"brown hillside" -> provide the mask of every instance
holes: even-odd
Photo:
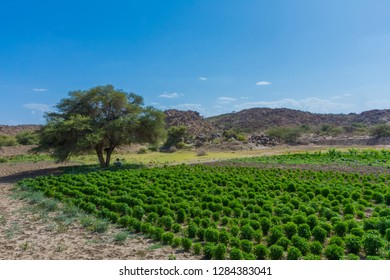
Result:
[[[172,109],[165,111],[166,117],[166,123],[167,127],[183,125],[187,127],[189,132],[190,133],[196,136],[209,133],[217,130],[217,128],[207,120],[202,117],[198,112],[189,110],[187,111],[183,111]]]
[[[37,130],[42,126],[38,125],[20,125],[12,126],[4,125],[0,125],[0,135],[3,135],[14,136],[19,133],[25,131],[33,131]]]
[[[363,123],[369,125],[381,123],[385,123],[390,121],[390,110],[375,110],[363,112],[359,114],[349,113],[351,114],[318,114],[296,110],[282,108],[278,109],[262,108],[253,108],[234,113],[226,114],[208,118],[207,120],[220,129],[229,129],[231,128],[249,131],[258,131],[272,127],[283,126],[294,126],[303,125],[318,126],[322,124],[331,124],[339,126],[349,125],[353,123]]]

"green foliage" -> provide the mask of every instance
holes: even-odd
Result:
[[[117,90],[111,85],[106,86],[100,86],[84,91],[74,91],[69,93],[69,98],[62,99],[56,106],[57,112],[46,113],[47,124],[39,131],[40,138],[38,150],[51,150],[56,158],[60,161],[68,160],[71,155],[94,151],[97,156],[102,167],[109,167],[112,153],[117,146],[134,143],[156,143],[162,138],[165,132],[164,113],[151,107],[143,107],[143,98],[133,93],[127,93],[121,90]]]
[[[375,137],[390,137],[390,125],[388,124],[380,124],[373,126],[370,130],[370,134]]]
[[[379,251],[384,245],[385,244],[384,241],[379,234],[377,234],[374,232],[369,232],[364,235],[362,240],[363,246],[364,249],[367,255],[378,255]]]
[[[192,240],[188,238],[182,238],[181,241],[182,246],[185,251],[189,251],[191,249],[192,245]]]
[[[345,245],[348,252],[353,254],[358,255],[362,247],[362,239],[361,237],[350,234],[345,237]]]
[[[18,144],[18,143],[15,137],[4,135],[0,135],[0,147],[9,146],[17,146]]]
[[[226,245],[224,244],[218,244],[215,248],[213,254],[214,252],[214,254],[213,258],[217,260],[222,260],[226,259],[227,249]]]
[[[230,260],[242,260],[243,258],[242,252],[239,248],[235,247],[233,247],[230,251]]]
[[[188,132],[188,130],[186,126],[182,125],[178,126],[171,126],[168,130],[167,135],[167,139],[163,146],[165,149],[169,149],[171,147],[177,147],[175,148],[180,149],[184,148],[185,144],[184,143],[185,141],[190,139],[191,137]]]
[[[266,260],[269,254],[269,250],[268,250],[267,246],[266,246],[262,244],[259,244],[254,247],[253,251],[257,260]]]
[[[16,135],[16,139],[19,145],[35,145],[39,143],[39,136],[37,132],[31,131],[25,131],[21,132]]]
[[[314,242],[310,243],[309,248],[310,246],[310,252],[315,255],[321,255],[322,253],[323,248],[321,243],[318,241],[312,241]]]
[[[299,260],[302,256],[302,255],[301,251],[297,248],[293,246],[289,248],[287,252],[287,259],[290,260]]]
[[[283,127],[274,127],[276,128],[271,128],[266,131],[266,134],[272,137],[279,139],[288,143],[295,143],[302,134],[302,130],[298,127],[299,128]]]
[[[327,258],[327,259],[332,260],[339,260],[343,259],[344,255],[344,249],[341,247],[337,245],[333,244],[327,246],[324,253]]]
[[[284,250],[283,247],[273,244],[275,245],[270,246],[269,249],[270,253],[269,254],[271,260],[279,260],[283,259]]]
[[[312,234],[315,240],[319,241],[320,243],[324,243],[325,240],[327,236],[327,231],[321,227],[319,226],[315,226],[312,232]]]
[[[198,243],[194,243],[196,244],[193,244],[193,250],[195,255],[200,255],[202,250],[202,244]]]

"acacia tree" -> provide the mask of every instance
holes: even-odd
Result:
[[[61,161],[67,161],[71,155],[81,154],[86,152],[95,151],[101,167],[109,166],[112,153],[116,147],[126,144],[139,143],[157,143],[165,134],[165,126],[164,113],[152,107],[144,107],[142,97],[133,93],[129,93],[116,89],[111,85],[94,87],[88,90],[70,92],[69,97],[61,100],[56,106],[56,112],[50,112],[45,115],[47,122],[40,131],[40,143],[38,149],[43,150],[52,150],[54,157]]]

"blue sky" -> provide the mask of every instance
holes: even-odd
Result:
[[[196,110],[205,117],[255,107],[283,107],[319,113],[342,113],[359,112],[372,109],[390,109],[390,1],[384,0],[283,0],[175,0],[155,1],[149,0],[73,1],[42,1],[0,0],[0,125],[44,123],[43,112],[48,111],[71,91],[88,89],[98,85],[112,84],[117,88],[144,96],[145,104],[162,109]]]

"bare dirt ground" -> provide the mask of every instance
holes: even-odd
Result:
[[[106,233],[93,233],[89,230],[82,227],[78,220],[66,226],[57,221],[54,214],[44,215],[25,200],[15,198],[14,183],[21,179],[40,175],[57,174],[61,172],[59,165],[48,162],[28,163],[0,164],[0,259],[7,260],[34,259],[56,259],[63,260],[70,259],[74,260],[89,259],[121,259],[138,260],[142,259],[149,260],[166,260],[174,255],[178,259],[199,259],[199,257],[167,246],[162,246],[139,235],[132,234],[122,243],[116,242],[114,237],[121,230],[111,225]]]

